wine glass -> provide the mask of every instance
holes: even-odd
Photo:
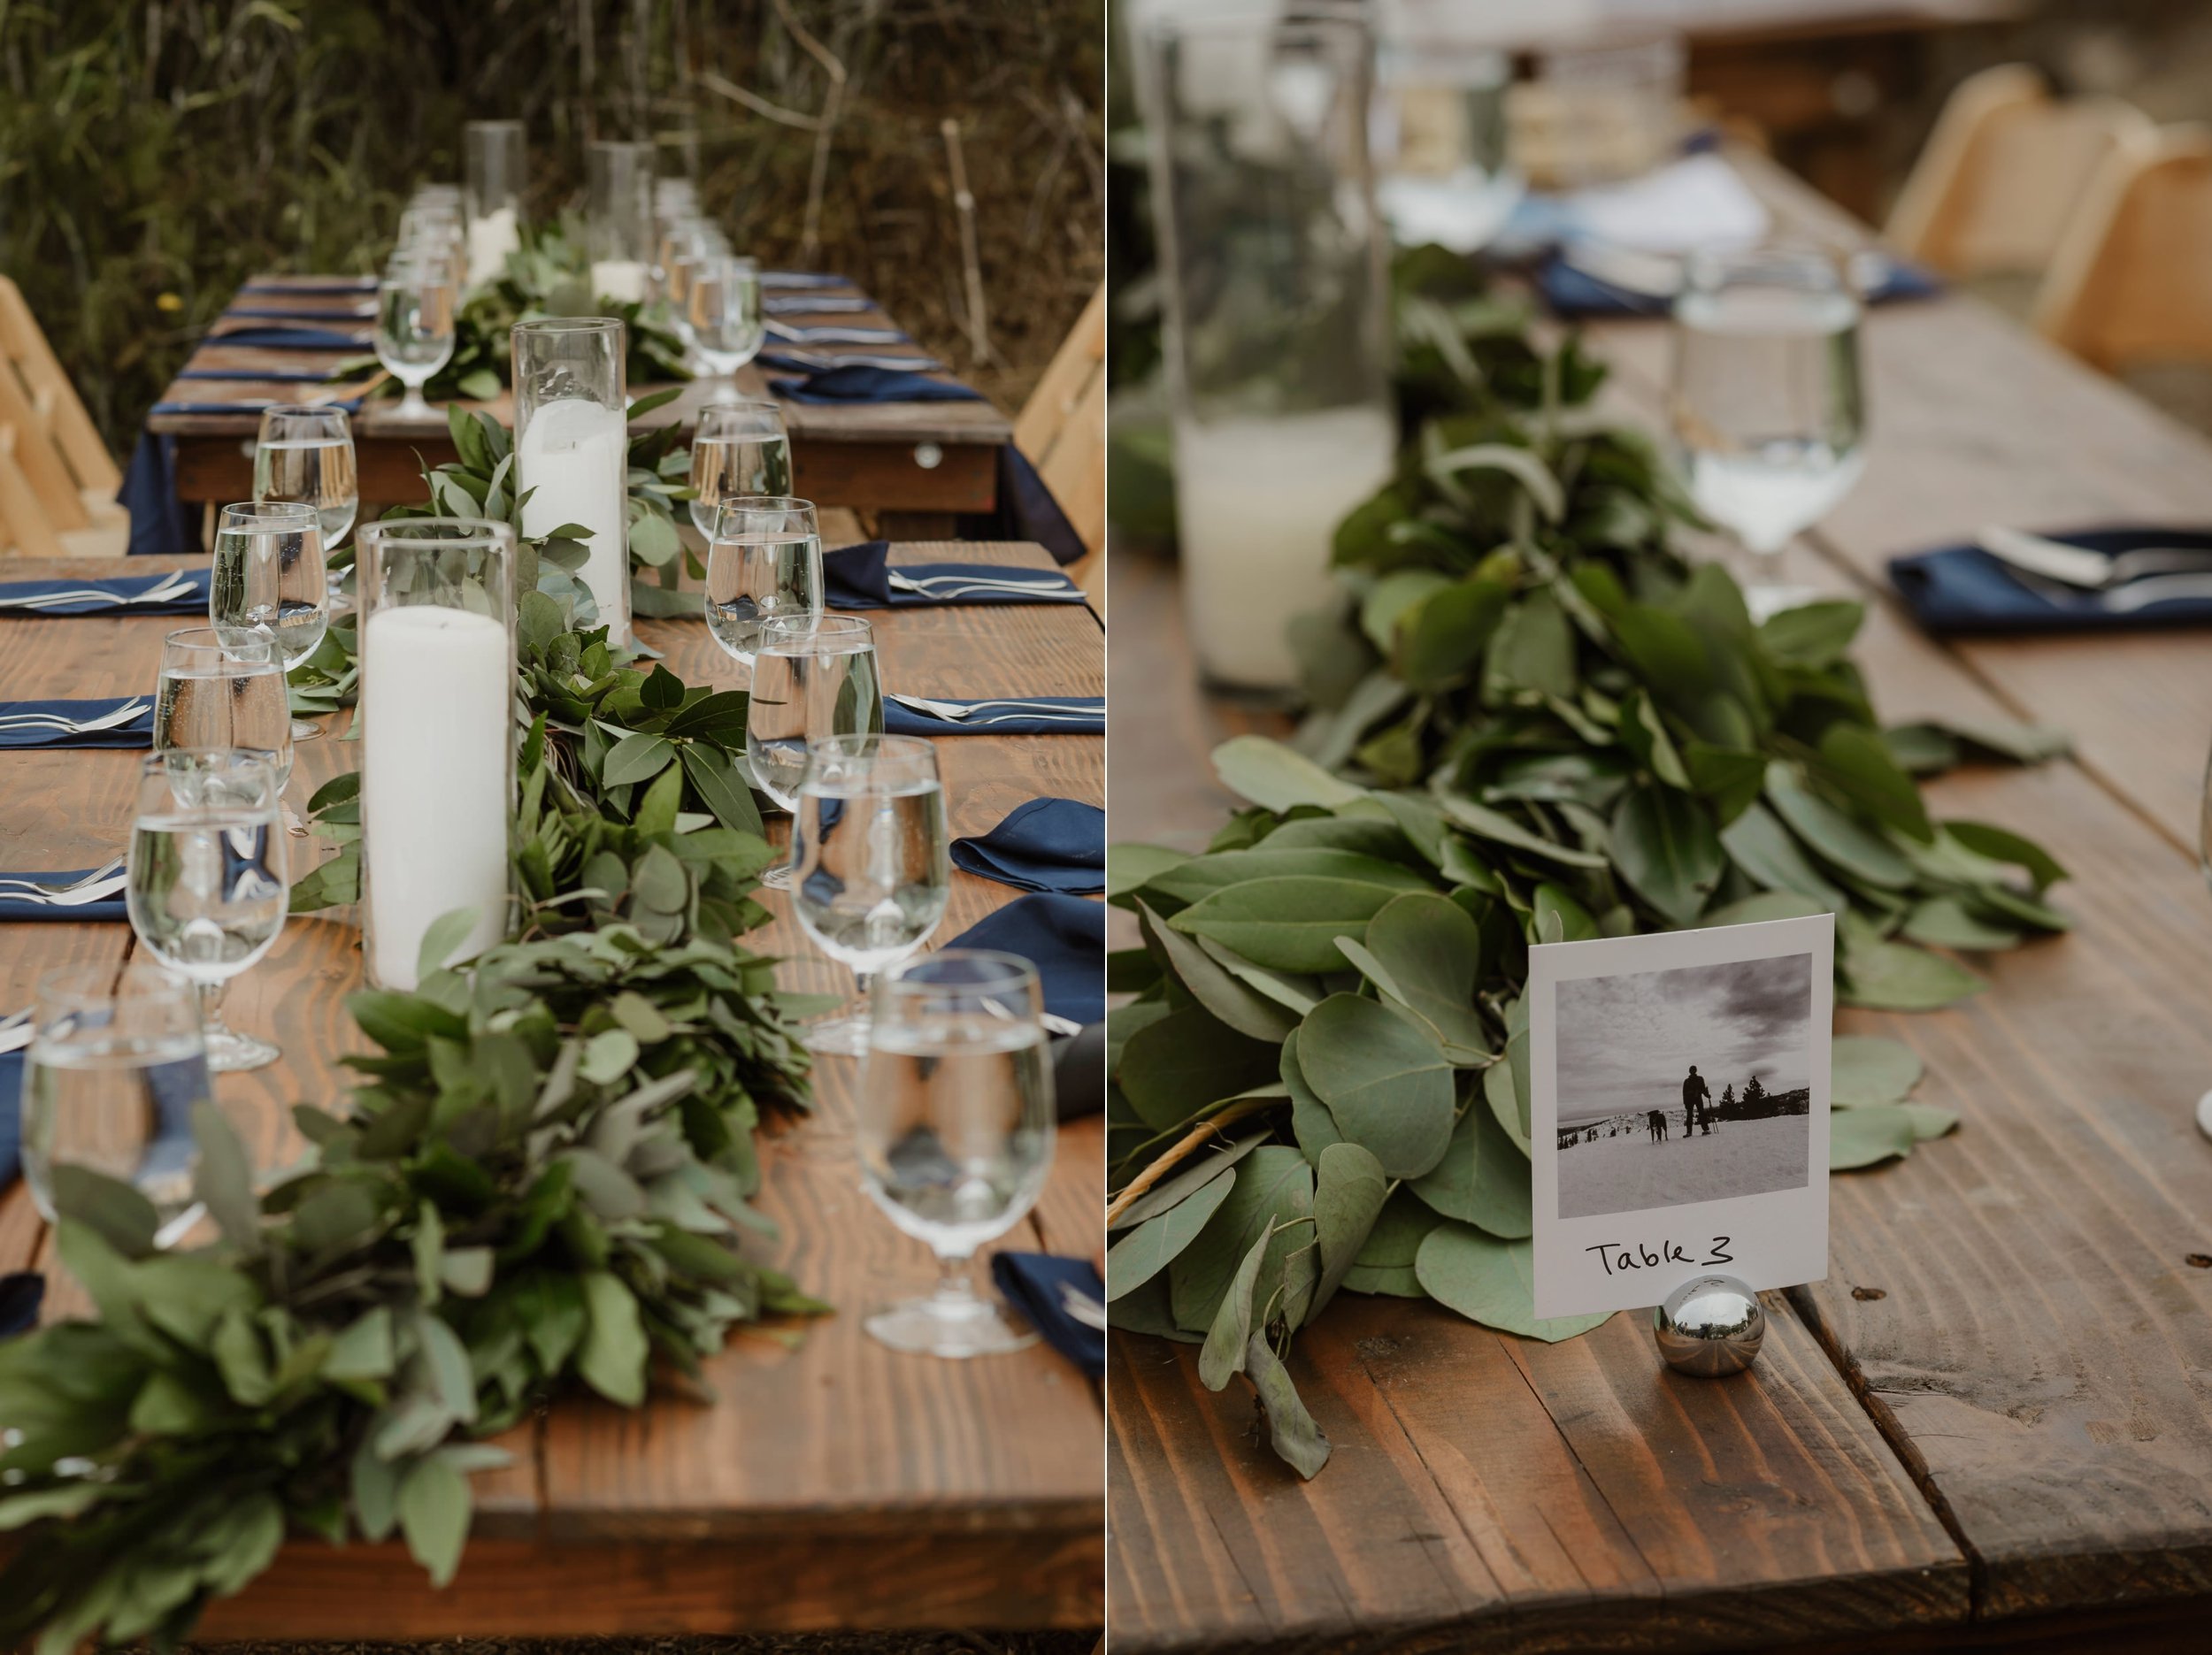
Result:
[[[1010,1326],[970,1280],[975,1251],[1010,1229],[1033,1206],[1051,1167],[1056,1135],[1053,1085],[1038,977],[1029,961],[993,951],[949,949],[886,969],[874,982],[871,1025],[856,1111],[856,1138],[864,1188],[900,1230],[927,1243],[937,1256],[939,1277],[934,1292],[876,1311],[864,1323],[870,1334],[892,1348],[946,1357],[967,1357],[1020,1349],[1035,1338]]]
[[[406,389],[397,414],[427,420],[435,417],[421,389],[450,360],[456,343],[456,288],[449,264],[403,255],[391,262],[379,285],[374,349],[380,363]]]
[[[712,377],[729,378],[758,354],[765,340],[758,264],[751,258],[716,255],[699,259],[689,271],[685,302],[692,347]]]
[[[280,788],[289,778],[292,760],[288,693],[274,644],[259,633],[205,627],[184,628],[165,635],[151,745],[158,752],[174,749],[240,748],[273,754]]]
[[[767,621],[757,640],[747,714],[746,752],[756,785],[787,813],[795,807],[806,770],[810,743],[833,736],[878,734],[883,728],[883,706],[877,658],[870,624],[857,617],[826,615]],[[763,875],[762,884],[782,890],[791,883],[788,868],[772,868]]]
[[[257,637],[268,640],[287,672],[313,655],[327,631],[330,599],[322,540],[321,516],[315,506],[299,501],[224,506],[219,511],[211,569],[209,617],[227,646]],[[313,724],[294,719],[289,727],[293,741],[319,738],[323,731]]]
[[[704,614],[710,634],[726,652],[750,669],[763,627],[772,619],[815,619],[823,614],[825,591],[820,542],[813,504],[787,496],[749,496],[726,500],[718,509],[711,532],[705,579]]]
[[[131,1184],[153,1205],[162,1222],[156,1245],[172,1245],[201,1215],[191,1194],[196,1155],[190,1117],[195,1105],[212,1099],[199,1005],[189,983],[147,962],[126,964],[79,965],[49,972],[37,984],[33,1038],[27,1054],[23,1081],[21,1161],[33,1205],[50,1223],[57,1221],[52,1170],[57,1164],[76,1165]]]
[[[199,989],[208,1067],[219,1073],[261,1068],[280,1054],[275,1044],[232,1031],[221,1020],[220,1001],[227,983],[264,957],[281,930],[288,899],[287,840],[279,802],[282,783],[270,755],[238,749],[174,748],[142,759],[127,867],[127,909],[138,940],[157,962],[191,980]]]
[[[253,498],[256,504],[292,502],[312,505],[318,512],[325,555],[338,549],[352,529],[358,513],[359,495],[356,453],[347,411],[334,405],[273,406],[263,413],[254,456]]]
[[[780,407],[768,401],[731,401],[711,403],[701,410],[691,449],[689,484],[695,494],[689,507],[695,525],[703,536],[713,538],[718,506],[741,496],[788,496],[793,485],[789,441]]]
[[[1693,497],[1702,512],[1734,534],[1759,563],[1776,571],[1786,542],[1826,514],[1854,486],[1863,468],[1865,421],[1858,340],[1861,303],[1836,260],[1819,251],[1764,250],[1693,257],[1674,308],[1671,411],[1674,438]],[[1815,595],[1807,588],[1774,584],[1763,571],[1746,589],[1754,617],[1761,619]]]
[[[806,1043],[813,1051],[859,1055],[867,1048],[866,997],[871,976],[910,955],[935,931],[949,900],[950,873],[945,803],[933,746],[919,738],[862,734],[833,736],[812,742],[794,813],[787,865],[795,915],[805,931],[823,950],[856,971],[860,994],[859,1010],[814,1023],[806,1030]]]

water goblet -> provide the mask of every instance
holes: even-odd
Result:
[[[1009,1230],[1033,1206],[1052,1165],[1056,1133],[1053,1083],[1037,971],[1025,959],[991,951],[949,949],[893,967],[877,977],[872,992],[872,1019],[856,1105],[855,1133],[864,1189],[901,1230],[926,1243],[936,1255],[940,1276],[934,1292],[876,1311],[863,1324],[872,1337],[895,1349],[952,1359],[1019,1350],[1036,1337],[1011,1327],[970,1279],[977,1249]]]
[[[174,630],[165,636],[157,687],[152,745],[154,749],[238,748],[273,754],[280,788],[289,778],[292,758],[288,693],[275,645],[259,633],[210,626]]]
[[[237,749],[173,748],[142,760],[127,868],[127,908],[134,931],[150,956],[198,987],[208,1068],[224,1073],[262,1067],[280,1054],[275,1044],[232,1031],[223,1022],[219,1004],[227,984],[265,955],[281,930],[288,900],[287,839],[280,803],[282,783],[268,754]]]
[[[426,421],[435,417],[421,389],[450,360],[456,343],[456,289],[449,265],[422,258],[403,257],[394,261],[379,283],[374,347],[380,364],[404,386],[405,394],[396,413]]]
[[[793,476],[788,437],[780,407],[770,401],[732,401],[711,403],[701,410],[691,449],[689,484],[695,494],[689,509],[698,533],[711,539],[716,531],[718,508],[726,502],[746,496],[789,496]]]
[[[255,503],[303,502],[318,510],[324,555],[335,552],[351,531],[358,513],[359,492],[356,452],[347,410],[333,405],[273,406],[263,413],[254,456],[253,497]]]
[[[227,646],[257,637],[268,641],[286,672],[303,663],[320,645],[327,629],[331,600],[318,508],[300,501],[224,506],[219,512],[211,567],[210,619]],[[289,727],[292,741],[313,739],[323,733],[317,724],[293,719]]]
[[[759,353],[766,339],[757,262],[749,258],[716,255],[699,259],[691,268],[687,283],[685,303],[692,347],[712,377],[728,379]]]
[[[711,528],[703,610],[710,633],[724,650],[750,669],[763,627],[771,620],[819,618],[826,604],[822,555],[813,504],[787,496],[767,495],[728,499],[719,507]]]
[[[857,617],[826,615],[766,621],[757,642],[747,717],[746,748],[754,781],[781,810],[793,810],[807,768],[809,744],[833,736],[879,734],[884,718],[879,672],[871,627]],[[791,883],[788,868],[772,868],[763,877],[763,885],[783,890]]]
[[[867,1049],[867,997],[871,977],[915,953],[937,928],[949,899],[950,870],[946,810],[934,749],[929,741],[910,736],[836,735],[812,742],[795,806],[787,859],[795,912],[806,933],[826,953],[855,970],[860,999],[854,1009],[808,1025],[805,1043],[815,1051],[858,1055]]]

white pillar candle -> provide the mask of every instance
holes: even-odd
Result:
[[[614,642],[627,644],[630,637],[626,525],[627,427],[623,412],[587,398],[565,397],[540,405],[528,421],[518,454],[518,486],[532,495],[524,506],[522,534],[535,539],[571,523],[590,530],[588,561],[580,574]]]
[[[622,303],[641,303],[648,295],[648,268],[643,263],[633,260],[603,260],[592,263],[590,275],[594,295]]]
[[[493,617],[443,606],[415,605],[375,609],[365,620],[360,647],[363,837],[373,977],[384,986],[410,991],[418,985],[418,955],[428,926],[447,912],[473,907],[478,918],[457,954],[468,957],[504,936],[507,920],[510,800],[507,796],[513,693],[506,628]]]
[[[1329,572],[1334,530],[1340,519],[1388,479],[1397,442],[1394,421],[1384,408],[1355,406],[1310,413],[1202,422],[1185,418],[1176,428],[1176,486],[1180,563],[1192,646],[1207,678],[1227,685],[1264,691],[1294,688],[1300,678],[1286,632],[1293,617],[1324,608],[1333,595]]]
[[[472,287],[498,276],[503,270],[507,256],[520,246],[519,224],[515,209],[503,206],[470,219],[467,228],[468,268],[467,280]]]

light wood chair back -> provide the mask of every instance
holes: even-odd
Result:
[[[1892,212],[1884,237],[1899,252],[1953,278],[2008,274],[2039,274],[2046,271],[2110,157],[2153,142],[2154,125],[2142,112],[2114,98],[2056,99],[2036,70],[2016,64],[1995,66],[1970,77],[1953,91]]]
[[[0,275],[0,425],[11,433],[4,466],[0,464],[0,518],[4,518],[13,550],[42,555],[120,555],[127,548],[129,520],[114,499],[121,478],[80,397],[13,280]]]
[[[2145,364],[2212,364],[2212,129],[2193,125],[2164,128],[2140,151],[2115,156],[2101,173],[2077,225],[2055,257],[2039,298],[2034,321],[2037,332],[2108,373]]]
[[[1066,571],[1099,605],[1103,603],[1105,505],[1105,288],[1102,283],[1056,353],[1016,421],[1012,441],[1037,470],[1087,548],[1087,555]]]

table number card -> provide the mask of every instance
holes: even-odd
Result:
[[[1707,1271],[1728,1273],[1760,1291],[1822,1279],[1827,1275],[1829,1125],[1834,916],[1822,916],[1682,932],[1539,946],[1529,951],[1534,1312],[1546,1319],[1654,1306],[1684,1281]]]

